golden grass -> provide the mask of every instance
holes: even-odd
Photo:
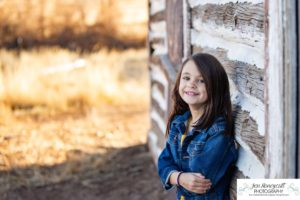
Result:
[[[98,172],[106,161],[112,159],[117,149],[146,142],[146,132],[149,126],[148,116],[149,96],[149,85],[147,63],[147,53],[145,49],[120,51],[107,49],[112,47],[144,46],[147,30],[147,0],[130,0],[126,1],[108,0],[88,0],[84,1],[70,0],[63,1],[57,0],[0,0],[0,46],[12,48],[17,50],[0,49],[0,194],[7,190],[22,186],[37,186],[69,180],[81,180]],[[68,66],[77,64],[78,68],[68,68]],[[26,51],[22,48],[32,49]]]
[[[148,91],[139,85],[147,86],[146,56],[146,50],[131,50],[122,52],[102,50],[94,53],[81,55],[78,53],[57,48],[55,49],[42,49],[30,51],[24,51],[18,56],[12,52],[8,53],[5,49],[0,51],[0,59],[5,70],[2,75],[2,81],[3,83],[0,95],[2,102],[9,106],[18,108],[19,107],[23,108],[35,106],[44,106],[64,109],[75,106],[94,105],[105,102],[115,103],[122,102],[130,102],[138,98],[144,98]],[[82,68],[77,68],[65,72],[63,65],[75,63],[76,61],[85,63]]]
[[[147,1],[137,0],[122,1],[112,0],[89,0],[85,1],[69,0],[64,1],[56,0],[0,0],[0,45],[17,49],[16,51],[0,50],[0,194],[4,191],[22,186],[39,186],[69,180],[82,180],[86,177],[96,175],[106,161],[112,159],[117,149],[146,142],[146,132],[149,126],[148,116],[149,94],[149,85],[147,63],[147,53],[145,49],[137,50],[131,49],[122,51],[103,49],[103,45],[126,47],[133,45],[141,46],[146,38],[147,30]],[[68,69],[67,65],[73,65],[79,62],[80,68]],[[35,48],[34,46],[51,45],[55,47]],[[20,50],[23,48],[33,48],[29,51]],[[72,52],[54,45],[74,50]]]
[[[19,55],[12,51],[0,50],[1,65],[3,70],[1,74],[0,115],[1,119],[0,126],[0,192],[22,186],[37,186],[69,180],[81,180],[98,172],[107,159],[111,159],[116,149],[146,142],[146,132],[149,126],[148,117],[149,93],[149,86],[147,64],[147,50],[129,50],[124,52],[103,50],[89,54],[82,54],[58,48],[44,48],[30,51],[22,51]],[[62,64],[71,63],[80,58],[85,60],[85,67],[61,72]],[[49,69],[57,69],[52,73]]]
[[[118,47],[120,48],[132,45],[141,47],[145,46],[145,42],[147,34],[147,0],[131,0],[127,1],[109,0],[88,0],[84,1],[72,0],[67,0],[63,1],[59,0],[0,0],[0,46],[15,48],[31,48],[35,46],[46,45],[58,45],[72,49],[97,50],[103,46]]]

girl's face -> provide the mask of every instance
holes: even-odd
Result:
[[[182,99],[188,104],[190,108],[199,109],[205,104],[208,98],[206,88],[202,75],[199,71],[194,61],[190,60],[184,66],[181,74],[179,86],[179,93]]]

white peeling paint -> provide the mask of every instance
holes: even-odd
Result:
[[[256,121],[258,128],[258,133],[262,136],[266,135],[265,134],[265,117],[264,119],[265,113],[265,105],[258,99],[254,97],[244,93],[239,92],[234,82],[229,78],[231,97],[232,103],[238,105],[240,105],[242,110],[250,112],[249,113],[250,117],[251,117]]]
[[[166,4],[165,6],[166,2],[165,1],[167,0],[151,0],[150,14],[152,15],[163,10],[165,10]]]
[[[165,120],[161,118],[161,117],[156,110],[152,109],[150,114],[151,118],[152,119],[157,123],[159,128],[161,129],[162,133],[165,133],[166,129],[166,125]]]
[[[257,156],[253,153],[249,146],[238,136],[236,136],[236,138],[237,142],[241,145],[239,149],[239,157],[237,163],[237,167],[238,167],[240,171],[242,171],[244,175],[249,177],[252,178],[264,178],[265,174],[265,168],[262,163],[258,160]]]
[[[264,49],[264,33],[258,31],[251,27],[247,27],[242,29],[243,30],[238,29],[232,30],[231,28],[227,28],[223,25],[218,25],[214,22],[204,23],[201,18],[198,18],[193,20],[193,27],[199,32],[204,32],[210,35],[210,36],[217,37],[221,38],[227,41],[230,41],[234,43],[239,43],[247,45],[251,47],[255,47],[259,49]]]
[[[167,100],[166,100],[161,92],[158,87],[157,84],[154,84],[151,91],[152,91],[152,96],[159,105],[162,110],[166,112],[167,110]]]
[[[254,4],[263,3],[264,3],[264,0],[248,0],[240,1],[224,0],[188,0],[189,3],[192,8],[198,6],[198,5],[213,4],[224,4],[232,2],[233,3],[238,3],[238,2],[242,3],[246,2]]]
[[[164,21],[159,21],[161,22],[156,22],[150,23],[150,36],[149,34],[150,39],[157,38],[166,38],[166,22]]]
[[[159,156],[162,151],[162,149],[158,147],[157,140],[158,142],[157,136],[153,131],[149,131],[148,136],[148,141],[149,147],[151,152],[154,157],[154,160],[157,166],[157,161]]]
[[[227,50],[227,57],[231,60],[235,60],[243,62],[254,65],[259,68],[264,68],[264,48],[252,47],[247,45],[226,40],[217,36],[213,36],[209,33],[203,32],[199,32],[193,29],[191,32],[191,43],[199,47],[217,48],[221,48]]]

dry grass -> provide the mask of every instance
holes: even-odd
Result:
[[[100,170],[102,165],[114,155],[116,149],[133,145],[145,143],[147,130],[149,126],[148,117],[149,93],[149,87],[147,63],[147,53],[144,48],[147,31],[147,0],[130,0],[126,1],[106,0],[0,0],[0,66],[0,192],[22,186],[37,186],[69,180],[80,180],[93,175]],[[139,50],[129,49],[132,47],[143,47]],[[127,51],[112,50],[127,48]]]
[[[55,47],[54,49],[41,49],[29,51],[23,51],[18,55],[13,51],[0,50],[0,57],[2,68],[5,69],[1,75],[2,86],[0,96],[1,116],[0,129],[0,192],[20,186],[37,186],[90,176],[101,169],[101,165],[114,154],[114,149],[144,143],[146,139],[146,132],[149,126],[148,121],[149,87],[147,65],[147,50],[130,50],[122,52],[103,50],[88,54],[81,54],[60,49]],[[78,59],[83,59],[85,63],[84,67],[65,71],[59,70],[64,68],[61,64],[72,63]]]
[[[85,50],[97,50],[104,46],[116,48],[139,47],[145,46],[145,41],[147,33],[147,0],[131,0],[127,1],[109,0],[67,0],[63,1],[59,0],[0,0],[0,46],[4,46],[10,48],[30,48],[43,45],[57,45],[74,50],[78,49]]]
[[[42,49],[30,51],[24,51],[18,56],[12,52],[0,50],[0,60],[2,60],[2,68],[5,69],[1,77],[3,84],[0,92],[0,98],[4,104],[14,108],[29,108],[35,106],[44,106],[62,109],[67,109],[70,107],[80,107],[86,105],[96,105],[103,102],[115,103],[122,102],[130,102],[138,98],[144,98],[148,91],[142,87],[136,87],[139,85],[147,86],[147,73],[146,66],[147,56],[145,50],[131,50],[122,52],[102,50],[89,54],[80,54],[57,48],[55,49]],[[75,63],[79,64],[79,68],[69,70],[65,67]],[[64,69],[69,71],[63,71]]]

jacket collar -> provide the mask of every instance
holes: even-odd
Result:
[[[185,123],[191,115],[190,111],[186,111],[184,114],[175,116],[174,120],[173,121],[174,124],[178,124]]]

